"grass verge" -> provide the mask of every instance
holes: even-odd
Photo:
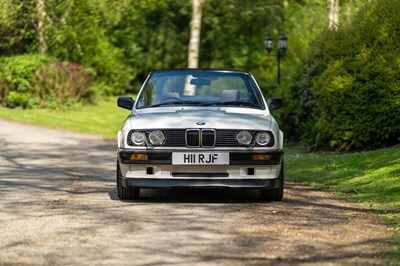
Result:
[[[338,196],[367,205],[372,211],[384,216],[387,219],[398,229],[400,229],[400,146],[372,151],[354,153],[338,154],[302,153],[291,150],[287,152],[285,157],[286,173],[289,178],[293,180],[311,185],[315,187],[335,192]]]
[[[286,176],[292,180],[310,185],[317,188],[333,192],[339,197],[362,204],[368,207],[372,213],[378,214],[395,227],[396,231],[392,238],[387,240],[393,250],[381,256],[390,257],[393,262],[400,262],[400,252],[398,252],[400,247],[400,145],[394,147],[372,151],[354,153],[338,154],[310,153],[304,153],[296,151],[292,149],[286,149],[285,156],[285,164]]]
[[[44,109],[11,109],[0,107],[0,118],[15,121],[33,124],[55,128],[65,129],[77,132],[92,134],[111,139],[116,139],[116,135],[124,120],[130,112],[116,106],[116,97],[111,97],[100,101],[95,105],[88,105],[78,109],[64,110],[59,111]]]

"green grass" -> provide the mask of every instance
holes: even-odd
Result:
[[[11,109],[0,107],[0,118],[10,120],[56,128],[65,129],[77,132],[92,134],[111,139],[116,139],[116,135],[124,120],[130,112],[116,106],[116,97],[111,97],[100,101],[95,105],[88,105],[78,109],[55,111],[57,110],[39,109],[24,110],[22,109]]]
[[[365,152],[338,154],[308,153],[303,153],[290,150],[286,152],[285,161],[286,176],[293,180],[311,185],[315,187],[334,192],[340,197],[353,201],[361,203],[369,207],[371,211],[382,215],[387,219],[400,231],[400,146],[396,146],[389,148]]]
[[[285,167],[286,175],[289,179],[311,185],[317,188],[333,192],[339,197],[365,205],[371,212],[379,215],[388,221],[396,230],[394,234],[385,241],[392,247],[382,257],[387,257],[397,265],[400,261],[400,254],[399,250],[400,246],[400,145],[394,147],[372,151],[354,153],[338,154],[310,153],[299,152],[292,149],[286,149],[285,154]]]

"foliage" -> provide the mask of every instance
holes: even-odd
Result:
[[[65,106],[70,106],[78,102],[87,101],[92,101],[91,97],[93,92],[91,91],[92,79],[92,73],[79,64],[75,63],[51,62],[39,67],[35,75],[35,79],[37,80],[36,95],[40,105],[61,109]]]
[[[48,49],[48,53],[63,61],[77,62],[94,70],[97,83],[102,85],[104,91],[109,94],[116,93],[122,93],[130,87],[129,82],[135,75],[127,64],[124,64],[124,57],[123,50],[113,44],[113,37],[108,34],[107,29],[117,23],[121,18],[121,13],[125,3],[97,0],[90,1],[82,0],[65,1],[59,0],[46,1],[47,16],[51,22],[48,22],[46,28],[46,38]]]
[[[133,91],[137,91],[139,87],[149,72],[157,69],[174,68],[183,68],[187,66],[187,48],[189,40],[189,26],[191,15],[191,10],[190,1],[160,0],[129,0],[127,6],[121,13],[121,20],[108,30],[108,34],[112,36],[114,40],[114,44],[122,49],[125,60],[125,64],[130,66],[135,75],[136,79],[130,81],[134,86]]]
[[[276,72],[275,68],[276,62],[275,57],[268,57],[263,44],[265,36],[269,32],[276,37],[284,28],[284,17],[285,8],[281,0],[268,1],[268,4],[261,0],[245,0],[241,1],[233,0],[207,0],[203,8],[203,16],[199,66],[207,68],[226,68],[244,70],[253,73],[263,89],[269,95],[273,95],[270,90],[274,88],[275,81],[274,76]]]
[[[309,87],[310,77],[306,75],[308,66],[306,59],[307,53],[312,47],[312,45],[318,35],[327,26],[326,9],[326,1],[310,0],[305,4],[301,2],[294,2],[289,5],[286,15],[285,29],[286,33],[289,38],[289,48],[287,52],[287,56],[281,60],[282,68],[283,72],[282,85],[275,90],[275,96],[284,97],[285,107],[273,114],[278,120],[287,140],[297,143],[303,140],[309,140],[316,137],[313,126],[315,123],[316,117],[313,111],[315,103],[315,99],[309,91]],[[273,70],[275,74],[277,70]]]
[[[187,52],[190,32],[191,6],[190,1],[162,0],[124,0],[120,1],[94,0],[89,1],[81,0],[64,1],[60,0],[45,0],[44,38],[47,46],[47,53],[61,61],[76,62],[94,70],[94,78],[99,89],[108,94],[119,94],[129,91],[137,91],[139,85],[150,71],[165,68],[183,68],[187,66]],[[317,0],[275,0],[267,2],[260,0],[207,0],[204,5],[203,13],[200,54],[200,67],[232,68],[245,70],[253,73],[268,95],[272,97],[275,85],[276,61],[274,57],[267,57],[263,45],[263,40],[267,32],[271,32],[274,36],[278,36],[280,31],[290,31],[291,25],[302,25],[304,19],[310,18],[319,13],[314,7]],[[2,11],[0,24],[1,54],[8,56],[27,52],[34,53],[38,51],[38,36],[37,27],[38,19],[37,0],[3,0],[0,5]],[[295,30],[290,32],[291,47],[301,50],[307,40],[306,35],[300,40]],[[296,59],[296,53],[288,55],[287,61]],[[299,21],[294,22],[292,18],[296,17]]]
[[[322,147],[339,150],[372,148],[397,143],[399,136],[399,119],[395,116],[389,116],[399,108],[398,57],[398,19],[395,15],[399,5],[397,1],[381,0],[372,1],[352,0],[341,0],[341,23],[337,32],[320,31],[327,26],[326,1],[312,0],[273,0],[266,2],[262,0],[208,0],[204,2],[200,47],[200,57],[199,66],[205,68],[232,68],[251,72],[257,79],[266,97],[281,96],[285,98],[286,107],[275,114],[287,136],[293,141],[302,141],[310,145],[315,143]],[[111,95],[136,92],[148,73],[153,70],[168,68],[185,68],[187,63],[191,8],[191,1],[161,0],[123,0],[119,1],[97,0],[86,1],[82,0],[45,0],[45,15],[39,16],[36,0],[2,0],[0,4],[0,57],[39,52],[38,19],[45,17],[42,31],[46,44],[48,56],[59,62],[75,62],[85,68],[80,73],[93,83],[91,92],[82,98],[92,97],[93,88],[97,93]],[[282,86],[276,86],[276,47],[271,56],[267,56],[262,42],[269,31],[275,40],[283,30],[289,39],[289,47],[286,57],[281,60]],[[44,97],[29,97],[21,85],[18,90],[12,88],[5,99],[5,88],[3,83],[2,102],[9,106],[19,105],[25,107],[46,106]],[[65,103],[65,99],[56,100],[54,95],[45,96],[52,99],[51,107]],[[77,92],[83,87],[78,85]],[[319,135],[319,143],[315,142]]]
[[[43,55],[31,55],[27,54],[18,56],[4,57],[0,59],[0,100],[2,104],[8,107],[20,107],[24,108],[45,107],[56,108],[60,109],[78,102],[87,101],[91,101],[92,91],[90,90],[92,83],[91,73],[86,69],[75,63],[69,63],[55,62],[54,58]]]
[[[400,117],[395,115],[400,109],[400,84],[398,80],[400,74],[399,61],[400,63],[399,32],[400,19],[397,14],[400,10],[400,3],[395,1],[379,0],[361,10],[359,14],[354,17],[351,24],[342,27],[336,32],[323,32],[316,41],[304,64],[302,71],[298,75],[298,81],[292,86],[290,111],[285,120],[295,120],[297,128],[292,130],[297,138],[307,138],[311,143],[320,131],[322,144],[329,148],[337,150],[350,150],[380,147],[397,143],[400,139]],[[305,135],[301,132],[309,132],[313,134]]]
[[[55,60],[51,57],[40,55],[19,55],[21,56],[7,57],[0,58],[0,100],[5,106],[12,107],[21,106],[24,108],[30,108],[37,103],[37,99],[31,96],[35,95],[34,91],[37,85],[37,81],[34,77],[37,69],[42,65],[46,63]]]
[[[36,7],[36,1],[30,0],[0,0],[0,56],[6,56],[8,55],[35,52],[36,46],[36,28],[35,17],[36,13],[34,10]]]

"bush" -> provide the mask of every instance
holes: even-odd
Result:
[[[316,42],[305,64],[301,78],[292,88],[300,91],[292,91],[293,95],[297,95],[298,99],[292,98],[298,104],[292,109],[292,119],[300,122],[301,128],[315,134],[308,136],[308,142],[312,143],[317,133],[320,133],[322,144],[327,148],[337,150],[359,150],[396,144],[400,139],[400,84],[399,80],[400,74],[400,47],[398,46],[400,33],[400,1],[378,0],[364,8],[354,19],[351,25],[343,27],[336,32],[323,32]],[[305,94],[306,102],[300,96]],[[306,105],[311,102],[311,106]]]
[[[34,100],[31,96],[32,96],[34,89],[37,85],[36,79],[32,78],[35,76],[36,70],[42,65],[55,59],[42,55],[18,55],[20,56],[5,57],[0,59],[0,102],[4,105],[11,108],[19,106],[26,108],[30,107]]]
[[[43,55],[21,55],[10,57],[0,59],[0,102],[7,107],[38,108],[36,107],[60,109],[70,106],[79,102],[90,102],[94,100],[94,94],[92,89],[93,79],[92,71],[76,63],[66,62],[57,62],[54,58]]]
[[[90,102],[94,100],[92,90],[91,92],[91,87],[93,80],[92,73],[77,63],[50,62],[40,67],[36,72],[35,77],[37,80],[36,95],[39,100],[40,105],[44,107],[55,106],[60,109],[65,106],[69,106],[78,102]]]

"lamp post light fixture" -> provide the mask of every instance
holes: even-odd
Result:
[[[277,82],[279,86],[280,84],[280,75],[281,77],[280,68],[280,61],[282,57],[286,56],[286,51],[288,47],[288,38],[282,32],[278,40],[278,44],[277,59],[278,67]],[[273,49],[274,44],[273,43],[273,39],[269,32],[264,41],[264,45],[267,51],[267,52],[269,56],[270,54]]]

